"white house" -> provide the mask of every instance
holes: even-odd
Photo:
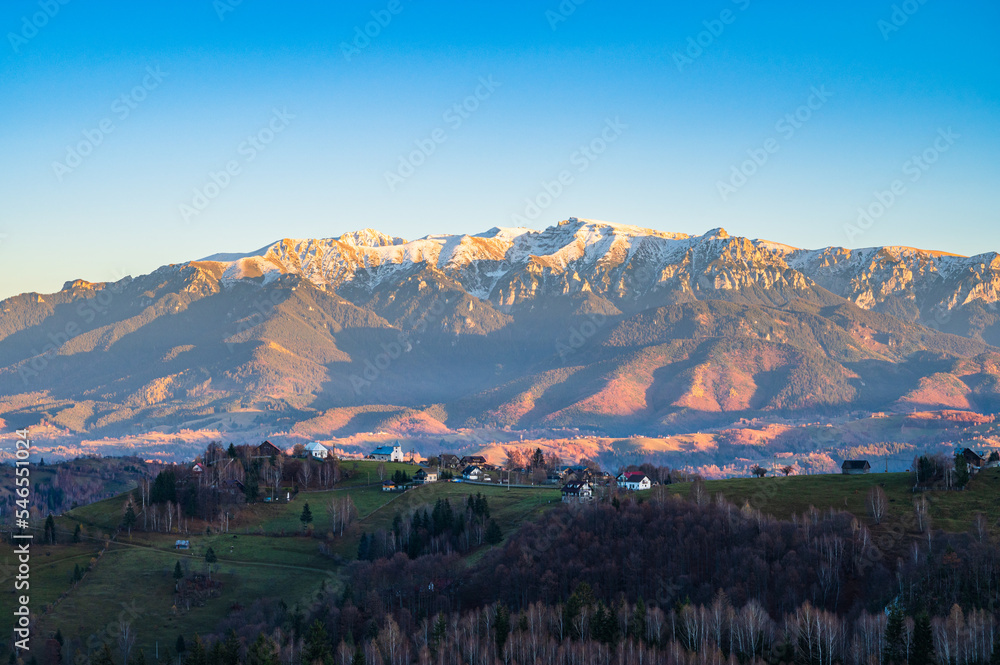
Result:
[[[640,472],[626,472],[619,475],[616,480],[619,488],[631,490],[646,490],[651,488],[651,481],[646,475]]]
[[[417,483],[433,483],[438,481],[438,475],[436,471],[430,469],[420,468],[413,476],[413,481]]]
[[[322,444],[318,442],[311,442],[304,447],[308,455],[318,459],[326,459],[329,454],[329,450]]]
[[[462,475],[464,479],[474,481],[480,481],[482,478],[482,470],[476,466],[471,465],[463,469]]]
[[[381,461],[402,462],[404,461],[404,456],[402,446],[397,444],[393,446],[382,446],[375,449],[369,454],[368,458]]]

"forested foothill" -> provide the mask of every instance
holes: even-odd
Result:
[[[348,568],[343,587],[325,589],[308,607],[291,609],[262,601],[230,616],[217,636],[205,636],[205,648],[227,635],[248,644],[257,640],[285,660],[291,636],[303,636],[301,662],[372,663],[808,663],[994,663],[1000,650],[995,601],[1000,590],[1000,561],[995,520],[980,519],[971,533],[944,533],[916,520],[864,518],[833,510],[814,510],[780,521],[747,503],[740,507],[693,485],[690,498],[663,491],[614,495],[609,501],[561,506],[526,524],[470,567],[457,550],[443,555],[429,548],[402,547],[393,555],[363,556]],[[428,524],[419,511],[408,526],[410,540]],[[429,517],[431,541],[438,518]]]

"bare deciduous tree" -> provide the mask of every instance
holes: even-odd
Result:
[[[981,544],[989,538],[989,526],[987,520],[981,511],[974,514],[973,523],[973,533]]]
[[[885,492],[881,487],[876,485],[869,490],[867,497],[867,506],[870,516],[874,519],[876,524],[880,524],[882,519],[885,515],[888,501]]]
[[[117,638],[117,642],[123,663],[128,663],[130,654],[136,638],[135,634],[130,622],[123,620],[119,622],[119,629]]]
[[[699,506],[704,506],[709,502],[710,498],[703,479],[699,476],[697,476],[691,486],[689,497]]]
[[[918,528],[922,532],[928,528],[929,524],[928,514],[929,508],[925,495],[922,495],[914,504]]]
[[[312,465],[309,459],[306,459],[299,472],[299,477],[304,489],[308,489],[311,481],[313,472]]]

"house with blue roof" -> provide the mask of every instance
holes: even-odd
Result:
[[[371,459],[382,461],[404,462],[404,455],[401,445],[396,444],[392,446],[380,446],[373,450],[367,457]]]

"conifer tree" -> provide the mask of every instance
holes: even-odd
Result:
[[[495,519],[490,519],[486,530],[485,537],[487,543],[491,545],[497,545],[502,541],[503,535],[500,527],[498,523]]]
[[[55,544],[55,525],[53,516],[49,513],[44,525],[44,539],[50,544]]]
[[[310,627],[306,639],[305,647],[302,656],[303,663],[310,664],[319,662],[322,663],[332,658],[332,654],[328,639],[328,635],[326,630],[321,622],[317,620]]]
[[[276,651],[272,642],[262,634],[259,634],[256,640],[248,650],[247,657],[247,665],[278,665],[279,662]]]
[[[884,634],[883,663],[887,665],[903,665],[905,661],[904,628],[904,615],[898,603],[894,603],[889,614]]]
[[[91,661],[91,665],[115,665],[110,647],[106,642]]]
[[[922,612],[915,620],[914,635],[913,652],[910,658],[910,665],[934,665],[936,662],[936,656],[933,639],[933,634],[930,619],[926,612]]]

